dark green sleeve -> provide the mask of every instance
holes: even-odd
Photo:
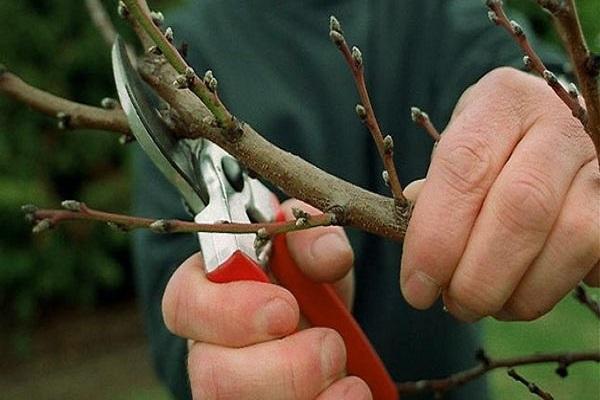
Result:
[[[349,41],[360,46],[365,56],[368,83],[381,125],[395,138],[397,163],[402,182],[425,176],[432,141],[409,121],[409,106],[416,105],[428,111],[436,124],[443,127],[462,91],[495,66],[518,63],[520,57],[516,47],[504,32],[488,23],[486,6],[479,0],[329,1],[308,0],[293,2],[262,1],[204,0],[188,3],[169,19],[178,40],[186,40],[190,45],[190,61],[198,72],[213,68],[220,84],[220,95],[236,115],[250,123],[278,145],[304,157],[328,171],[374,191],[388,193],[380,178],[381,165],[371,140],[353,114],[357,98],[352,80],[340,56],[327,37],[327,21],[330,14],[336,14],[343,22]],[[439,376],[474,365],[473,355],[479,344],[478,326],[459,323],[443,312],[440,304],[425,312],[415,311],[403,301],[398,286],[398,268],[401,246],[363,233],[350,231],[355,254],[357,279],[355,315],[397,381]],[[139,294],[157,371],[176,396],[182,399],[189,397],[185,360],[185,341],[168,333],[162,321],[160,306],[164,288],[174,268],[198,248],[194,236],[160,236],[141,231],[135,235],[134,247]],[[143,155],[135,153],[135,213],[156,217],[186,217],[177,195]],[[486,399],[485,383],[481,380],[449,395],[448,399]]]

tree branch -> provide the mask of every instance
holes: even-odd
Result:
[[[591,53],[584,37],[574,0],[561,1],[558,6],[547,5],[552,2],[548,0],[536,0],[552,13],[563,43],[569,54],[577,81],[581,90],[581,94],[585,101],[588,117],[588,121],[586,129],[594,144],[600,162],[600,55]]]
[[[291,221],[262,223],[238,223],[227,221],[217,221],[211,224],[201,224],[189,221],[170,219],[152,219],[100,211],[90,208],[84,203],[71,200],[62,201],[63,209],[39,209],[31,204],[21,207],[27,219],[34,224],[33,233],[39,233],[54,227],[63,222],[80,220],[104,222],[123,231],[128,231],[136,229],[149,229],[156,233],[191,233],[206,232],[240,234],[259,234],[263,239],[277,234],[307,229],[322,226],[328,226],[336,223],[335,215],[328,213],[316,215],[309,215],[305,213],[296,212],[297,218]]]
[[[28,84],[12,73],[5,71],[0,71],[0,92],[4,93],[10,97],[26,104],[34,109],[57,119],[61,128],[76,129],[98,129],[120,133],[129,136],[130,131],[127,119],[120,108],[106,109],[94,107],[70,101],[43,91]]]
[[[200,79],[172,43],[172,33],[165,35],[153,21],[147,10],[147,6],[144,0],[123,0],[123,4],[127,7],[127,12],[153,41],[158,48],[173,67],[179,74],[174,82],[181,88],[189,88],[205,105],[209,109],[220,126],[226,128],[234,133],[240,129],[239,123],[235,118],[227,109],[220,100],[216,91],[217,87],[217,81],[209,70],[205,75],[204,79]]]
[[[335,45],[339,49],[352,73],[360,99],[360,103],[356,107],[357,114],[361,120],[367,127],[376,145],[379,155],[383,162],[384,166],[383,178],[386,184],[390,187],[393,197],[400,206],[404,206],[408,205],[408,200],[404,197],[393,159],[393,142],[391,136],[388,135],[384,137],[374,112],[365,82],[363,57],[358,47],[354,46],[351,51],[345,38],[340,24],[336,17],[330,16],[330,37]]]
[[[437,129],[433,124],[430,119],[427,113],[424,112],[420,109],[416,107],[411,107],[411,117],[413,121],[424,129],[433,140],[437,143],[441,139],[441,135]]]
[[[600,105],[598,91],[598,72],[592,74],[589,67],[591,59],[581,29],[574,4],[571,0],[567,1],[570,5],[549,0],[537,0],[542,6],[552,12],[562,29],[569,32],[562,35],[571,56],[575,68],[578,81],[582,88],[582,93],[586,103],[587,109],[579,102],[579,93],[575,85],[571,83],[570,90],[566,89],[552,72],[548,70],[539,56],[532,47],[523,30],[517,22],[509,20],[504,10],[502,0],[487,0],[486,4],[490,10],[488,15],[491,21],[506,30],[513,38],[521,48],[524,54],[524,62],[526,66],[540,75],[554,91],[557,95],[570,109],[574,117],[580,120],[586,132],[592,140],[600,163]]]
[[[495,360],[488,357],[483,353],[479,353],[477,358],[482,362],[477,366],[457,373],[441,379],[424,380],[412,382],[406,382],[398,383],[398,389],[400,394],[412,394],[426,392],[430,392],[443,393],[476,379],[488,372],[501,368],[507,368],[525,365],[547,363],[558,363],[557,374],[566,374],[566,368],[575,363],[590,361],[596,362],[600,362],[600,351],[588,351],[590,352],[537,354],[528,356],[500,359]]]
[[[334,213],[339,224],[351,226],[398,241],[402,240],[406,231],[410,206],[403,207],[399,213],[394,200],[368,191],[330,174],[320,169],[297,156],[283,150],[269,142],[247,124],[242,125],[243,133],[234,141],[223,129],[211,124],[212,117],[209,110],[189,91],[176,89],[171,83],[175,72],[164,58],[148,54],[144,62],[140,62],[140,72],[142,76],[172,108],[170,118],[176,135],[183,137],[203,137],[213,142],[233,155],[248,169],[255,172],[281,189],[288,195],[306,202],[325,212]]]
[[[583,285],[579,284],[576,289],[575,288],[574,297],[581,303],[587,307],[596,317],[600,319],[600,303],[592,298],[587,292]]]
[[[516,381],[526,386],[531,393],[545,400],[554,400],[554,397],[549,393],[543,390],[537,385],[534,383],[529,381],[525,378],[519,374],[512,368],[507,371],[507,373],[510,377]]]
[[[85,0],[85,3],[93,23],[98,29],[106,43],[111,47],[117,35],[117,32],[108,14],[100,1],[101,0]]]

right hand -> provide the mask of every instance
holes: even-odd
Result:
[[[297,331],[300,319],[299,307],[293,295],[286,289],[277,285],[248,281],[241,281],[223,284],[210,282],[205,276],[201,256],[195,253],[179,267],[170,280],[164,294],[162,307],[165,324],[171,332],[189,340],[188,370],[192,393],[194,399],[372,399],[369,389],[361,378],[345,376],[346,351],[343,340],[336,331],[325,328],[313,328]],[[324,227],[287,234],[289,252],[303,272],[316,281],[333,282],[347,305],[351,305],[353,293],[353,253],[344,231],[338,227]],[[298,207],[312,213],[317,211],[302,203],[292,200],[281,205],[287,217],[291,219],[291,207]]]

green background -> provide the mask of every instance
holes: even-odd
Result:
[[[129,205],[129,180],[127,151],[117,142],[115,135],[91,131],[58,131],[55,120],[38,114],[13,101],[0,97],[0,223],[0,330],[0,350],[18,362],[37,357],[32,342],[34,335],[57,310],[77,310],[81,313],[90,313],[131,300],[133,293],[127,235],[98,224],[81,223],[64,225],[50,233],[33,236],[19,209],[22,204],[33,203],[45,207],[56,207],[62,199],[77,199],[104,210],[126,212]],[[114,96],[108,49],[90,22],[83,1],[59,0],[0,1],[0,38],[0,61],[34,85],[61,96],[89,104],[98,104],[103,97]],[[599,346],[599,326],[589,312],[568,298],[551,314],[534,323],[503,324],[492,321],[485,322],[488,352],[495,356],[508,356],[546,350],[573,350]],[[587,399],[600,398],[600,369],[596,366],[573,367],[571,376],[563,381],[553,375],[551,366],[522,369],[526,375],[554,393],[557,398]],[[597,0],[578,1],[587,38],[593,50],[600,51],[600,7]],[[527,15],[537,33],[551,44],[557,40],[548,18],[532,1],[511,1],[514,5]],[[502,373],[494,373],[492,382],[498,398],[527,398],[526,389],[512,382]],[[161,398],[165,396],[162,391],[152,388],[127,398]],[[104,1],[121,31],[127,33],[127,28],[115,17],[114,1]],[[170,7],[178,1],[153,1],[153,7]],[[482,4],[482,18],[486,18],[486,10]]]

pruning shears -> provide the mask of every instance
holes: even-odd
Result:
[[[224,221],[240,223],[264,222],[284,219],[274,194],[258,180],[250,177],[233,157],[212,142],[202,138],[176,140],[159,115],[160,100],[142,80],[130,61],[123,41],[117,37],[112,50],[112,63],[118,95],[134,136],[144,151],[158,168],[178,190],[191,211],[195,214],[194,221],[198,223],[212,223],[216,221]],[[288,251],[285,237],[282,233],[260,246],[255,246],[256,234],[198,233],[199,242],[204,261],[206,275],[212,282],[223,283],[242,280],[269,282],[268,270],[274,276],[277,282],[291,291],[298,301],[301,312],[313,326],[329,327],[338,331],[344,339],[347,350],[347,370],[349,374],[358,376],[366,381],[373,393],[375,399],[385,400],[398,398],[397,388],[366,336],[345,306],[331,285],[313,282],[300,271]]]

